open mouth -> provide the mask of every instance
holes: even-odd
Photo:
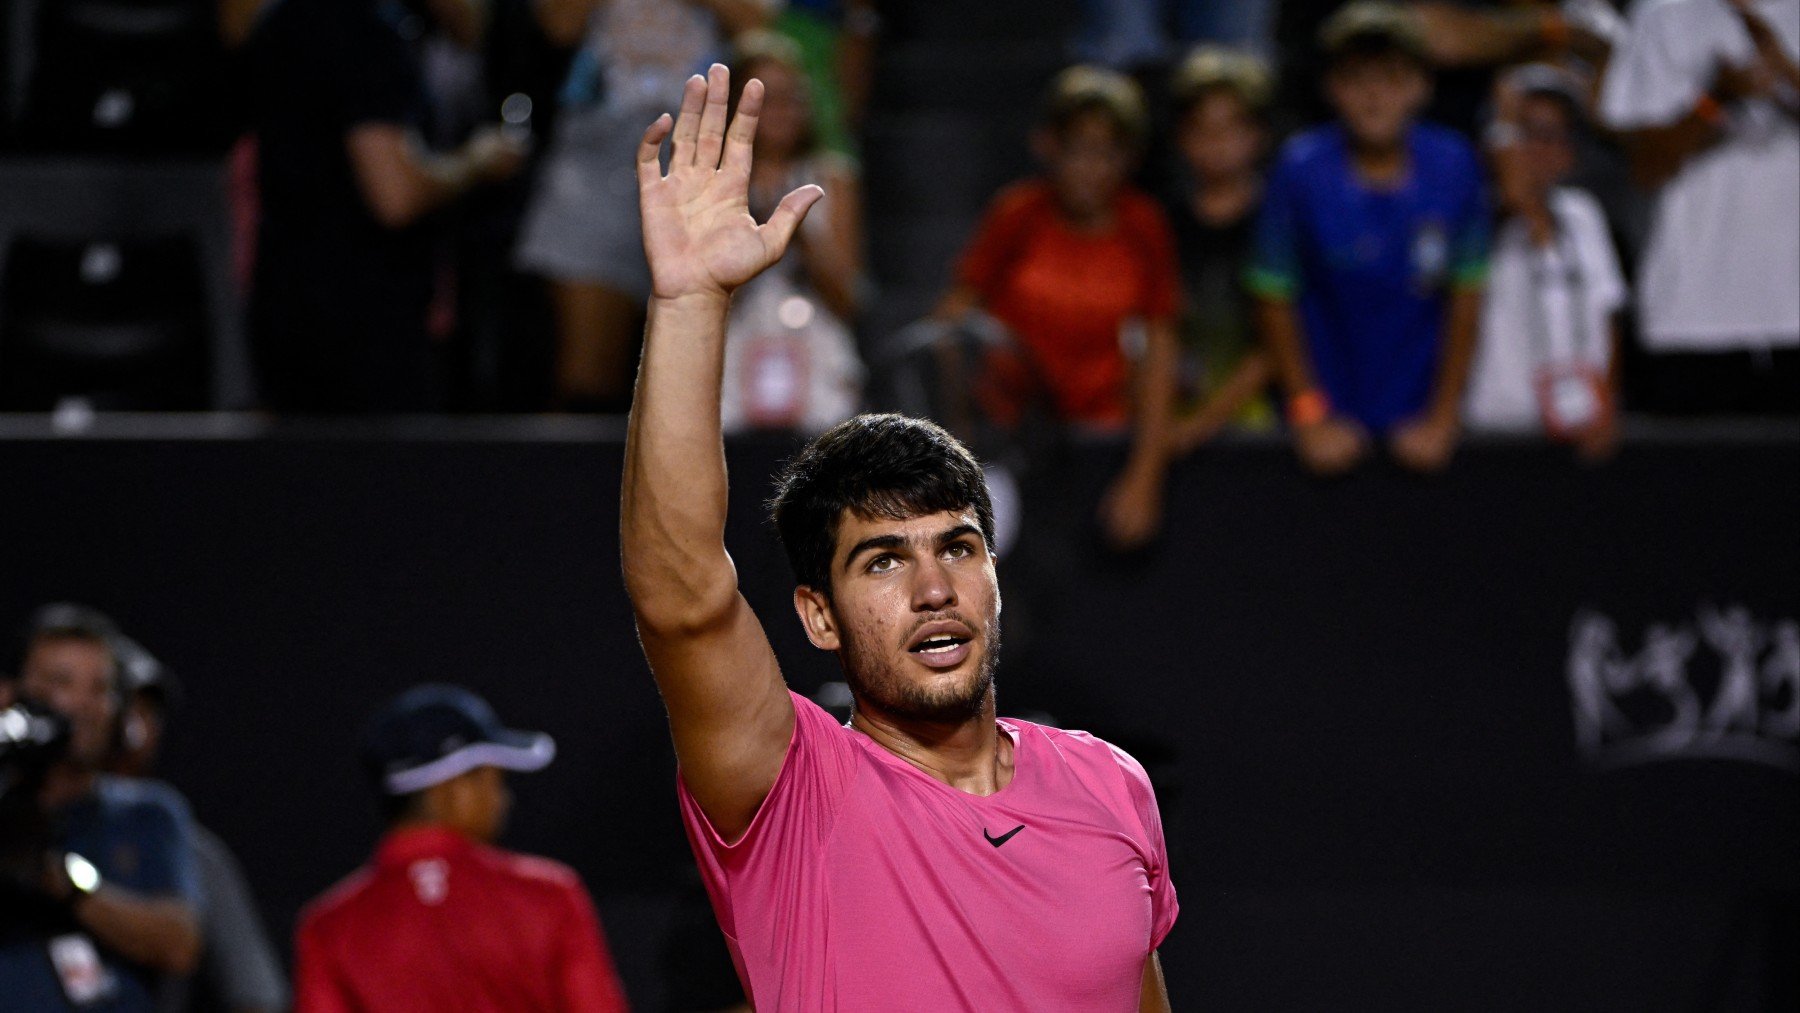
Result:
[[[970,637],[959,636],[951,634],[935,634],[927,637],[909,649],[910,653],[929,655],[947,654],[970,641]]]

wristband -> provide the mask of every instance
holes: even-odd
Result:
[[[1693,114],[1703,122],[1716,128],[1723,129],[1727,126],[1729,117],[1724,108],[1711,94],[1702,94],[1695,104]]]
[[[1324,421],[1330,416],[1330,405],[1328,400],[1320,390],[1313,388],[1301,392],[1290,397],[1287,404],[1287,414],[1290,425],[1297,428],[1313,425]]]

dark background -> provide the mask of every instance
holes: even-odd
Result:
[[[1651,623],[1691,624],[1700,605],[1746,605],[1761,622],[1800,615],[1800,431],[1636,436],[1613,464],[1591,469],[1538,444],[1476,443],[1443,478],[1421,480],[1380,465],[1336,484],[1306,480],[1281,445],[1226,443],[1176,468],[1167,537],[1147,556],[1120,561],[1094,548],[1087,518],[1118,449],[1081,447],[1027,484],[1024,537],[1001,566],[1007,644],[1000,674],[1001,712],[1043,711],[1131,747],[1158,780],[1184,914],[1161,952],[1177,1008],[1793,1009],[1800,952],[1800,782],[1792,771],[1735,761],[1683,760],[1609,770],[1588,766],[1576,748],[1565,675],[1570,621],[1581,608],[1611,616],[1630,655]],[[77,598],[108,610],[175,669],[190,690],[172,728],[165,773],[241,857],[283,946],[299,906],[365,858],[379,827],[353,754],[358,724],[379,701],[415,681],[454,680],[484,692],[509,722],[554,733],[561,753],[547,772],[514,780],[519,805],[505,843],[572,863],[593,888],[633,998],[654,1010],[662,993],[656,956],[690,858],[677,821],[666,725],[636,642],[618,574],[617,511],[621,450],[615,426],[597,422],[558,430],[448,423],[410,430],[291,428],[252,437],[63,440],[29,433],[0,441],[0,611],[9,624],[46,599]],[[744,584],[798,690],[834,677],[835,664],[806,645],[790,612],[791,574],[757,507],[786,442],[734,446],[731,544]]]

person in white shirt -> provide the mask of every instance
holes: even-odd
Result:
[[[1616,446],[1618,393],[1617,317],[1628,295],[1601,206],[1590,193],[1559,185],[1575,168],[1575,133],[1586,125],[1578,84],[1553,67],[1533,64],[1505,76],[1496,89],[1495,118],[1488,133],[1500,198],[1507,215],[1492,245],[1478,348],[1464,405],[1465,421],[1474,430],[1542,433],[1574,444],[1586,458],[1604,457]]]
[[[1800,409],[1800,280],[1800,45],[1800,0],[1640,0],[1632,10],[1628,33],[1606,72],[1600,110],[1606,125],[1623,134],[1638,182],[1657,189],[1652,231],[1637,280],[1642,344],[1663,377],[1678,382],[1672,407],[1698,409]],[[1736,381],[1710,391],[1695,388],[1699,376]]]

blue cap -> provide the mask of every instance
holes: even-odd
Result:
[[[446,685],[423,685],[406,691],[382,708],[370,723],[364,737],[364,762],[382,790],[392,796],[415,793],[480,767],[491,766],[513,771],[536,771],[547,765],[555,755],[554,741],[547,734],[506,729],[485,700],[467,689]]]

